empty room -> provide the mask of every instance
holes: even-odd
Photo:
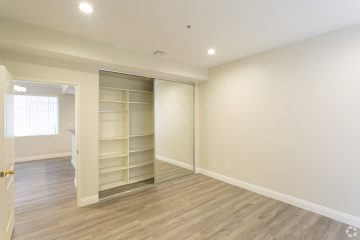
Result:
[[[196,0],[152,0],[107,0],[0,0],[0,240],[294,240],[360,240],[360,0]]]

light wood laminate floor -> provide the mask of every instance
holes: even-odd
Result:
[[[153,186],[154,182],[159,183],[171,180],[193,174],[193,171],[156,159],[154,161],[154,178],[140,182],[126,185],[118,187],[103,191],[101,191],[99,195],[101,199],[111,197],[120,193],[125,193],[129,191],[133,191],[135,189],[141,189],[146,187]]]
[[[81,208],[76,208],[75,192],[73,181],[74,171],[68,159],[53,159],[55,160],[39,161],[16,164],[16,225],[13,239],[20,240],[44,239],[49,240],[55,239],[68,240],[109,240],[124,239],[128,240],[137,239],[162,240],[185,239],[189,240],[204,239],[214,239],[225,240],[229,239],[250,240],[300,239],[307,240],[349,240],[345,233],[347,225],[332,220],[306,211],[259,195],[204,176],[197,174],[162,183],[144,191],[116,199],[112,199],[89,207]]]
[[[155,183],[159,183],[177,178],[182,177],[193,174],[193,171],[189,170],[185,168],[174,165],[157,159],[155,159],[155,165],[154,169],[155,175]]]

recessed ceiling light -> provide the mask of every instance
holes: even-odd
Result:
[[[216,52],[216,50],[212,48],[211,48],[207,50],[207,54],[210,55],[214,55]]]
[[[83,12],[87,14],[91,14],[93,12],[93,8],[89,3],[83,2],[79,4],[79,9]]]

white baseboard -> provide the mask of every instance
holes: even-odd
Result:
[[[229,177],[207,170],[199,168],[201,169],[198,169],[199,173],[203,174],[210,177],[236,186],[268,197],[291,205],[304,209],[335,220],[357,227],[360,227],[360,218],[355,216],[332,209],[324,206],[313,203],[300,199],[281,193],[265,188],[252,184]]]
[[[92,195],[94,196],[85,197],[80,199],[79,203],[79,207],[82,207],[97,203],[99,202],[99,196],[97,195]]]
[[[55,158],[68,157],[72,155],[72,153],[71,152],[67,152],[65,153],[47,154],[43,155],[33,156],[19,158],[15,158],[15,162],[24,162],[28,161],[41,160]]]
[[[165,157],[164,156],[156,155],[156,159],[162,161],[167,162],[167,163],[175,165],[189,170],[193,171],[193,169],[194,169],[192,165],[185,163],[172,159]]]

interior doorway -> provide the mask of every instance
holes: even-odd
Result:
[[[29,211],[33,211],[34,221],[32,228],[41,228],[46,222],[41,219],[41,216],[37,216],[37,212],[43,208],[56,205],[60,201],[65,201],[72,205],[77,205],[76,172],[76,157],[77,153],[76,140],[76,87],[71,85],[42,83],[29,81],[22,81],[14,80],[14,116],[15,174],[15,211],[16,225],[21,224],[23,216],[29,216]],[[14,238],[21,237],[21,233],[17,232],[15,227]]]

